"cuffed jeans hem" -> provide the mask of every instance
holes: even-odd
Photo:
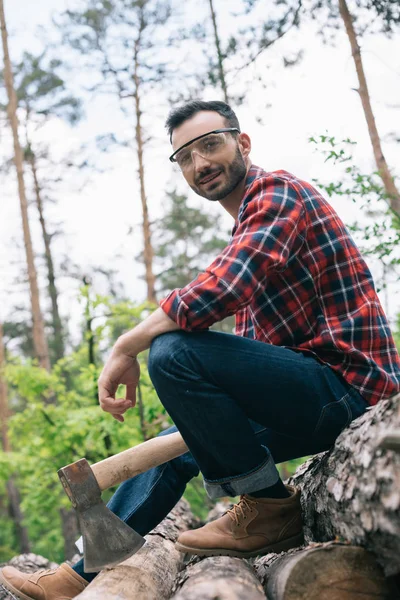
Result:
[[[259,467],[247,474],[219,480],[209,480],[203,479],[203,483],[207,494],[210,499],[215,499],[226,496],[236,496],[244,494],[249,494],[274,485],[279,479],[279,474],[272,457],[267,448],[263,446],[268,454],[267,460]]]

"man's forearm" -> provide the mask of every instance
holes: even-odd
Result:
[[[133,329],[121,336],[118,340],[115,347],[125,354],[135,357],[141,352],[149,348],[153,339],[163,333],[179,330],[181,328],[160,308],[159,308]]]

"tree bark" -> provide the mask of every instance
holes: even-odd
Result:
[[[79,538],[80,534],[76,512],[72,509],[60,508],[60,514],[62,526],[62,530],[64,541],[64,555],[66,560],[70,560],[76,555],[77,551],[75,544],[76,540]]]
[[[148,431],[144,413],[144,406],[142,390],[141,385],[139,380],[137,391],[137,400],[139,415],[140,427],[143,439],[143,441],[147,441],[150,437]]]
[[[51,237],[48,233],[44,215],[42,196],[37,171],[36,157],[29,144],[29,161],[31,168],[34,184],[36,201],[45,249],[45,258],[47,267],[48,279],[48,288],[51,301],[52,311],[52,321],[54,340],[54,358],[56,362],[64,357],[64,345],[63,330],[58,305],[58,293],[55,278],[54,263],[51,248]]]
[[[400,453],[396,450],[384,448],[381,439],[386,440],[388,429],[400,427],[400,414],[399,409],[400,395],[387,400],[382,401],[355,421],[339,436],[333,449],[327,452],[314,456],[300,467],[288,482],[301,488],[306,542],[323,542],[338,538],[354,545],[363,547],[372,552],[388,577],[400,573]]]
[[[3,0],[0,0],[0,21],[4,60],[4,80],[8,98],[7,112],[11,127],[13,136],[14,152],[14,160],[16,168],[22,220],[26,256],[30,289],[30,293],[33,327],[33,337],[35,353],[41,367],[50,370],[49,352],[44,330],[44,324],[40,306],[38,285],[29,224],[26,194],[23,172],[23,157],[18,134],[17,99],[13,81],[13,76],[8,48],[8,38],[5,19]]]
[[[217,54],[218,68],[219,78],[224,97],[224,101],[229,105],[229,99],[225,77],[223,62],[223,58],[218,30],[217,25],[216,18],[216,14],[214,9],[213,0],[209,0],[209,3],[214,34],[215,43]]]
[[[172,596],[172,600],[216,600],[265,600],[266,597],[262,587],[253,570],[245,560],[223,556],[208,558],[189,564],[178,578],[176,586],[177,592]]]
[[[378,171],[383,183],[392,210],[400,217],[400,193],[396,186],[392,175],[391,174],[382,150],[380,138],[377,128],[375,118],[373,113],[365,74],[362,60],[361,53],[353,23],[353,19],[349,11],[346,0],[338,0],[340,13],[344,23],[346,31],[350,44],[359,84],[358,92],[361,100],[367,124],[376,164]]]
[[[393,586],[385,579],[382,569],[377,563],[373,554],[360,547],[352,546],[338,542],[330,542],[322,544],[315,544],[305,549],[296,549],[279,555],[271,554],[256,561],[254,566],[257,574],[261,580],[269,600],[298,600],[303,598],[309,600],[354,600],[361,597],[366,600],[388,600],[395,597],[391,595]]]
[[[153,270],[153,260],[154,254],[151,239],[151,233],[145,185],[144,169],[143,150],[142,111],[141,110],[140,83],[139,66],[140,68],[139,56],[141,40],[141,35],[144,25],[142,19],[138,37],[135,43],[134,60],[134,72],[133,76],[134,84],[134,97],[136,120],[135,132],[138,164],[138,171],[140,187],[140,194],[142,207],[143,223],[144,253],[145,277],[147,288],[147,299],[149,302],[156,303],[155,282],[155,278]]]
[[[20,498],[19,491],[12,476],[7,483],[7,492],[10,508],[10,512],[13,519],[16,535],[19,542],[20,552],[25,553],[30,551],[30,544],[27,529],[23,524],[23,515],[20,506]],[[5,364],[5,350],[3,338],[3,331],[2,324],[0,321],[0,414],[2,450],[6,453],[10,452],[11,448],[8,433],[8,419],[9,415],[8,400],[8,393],[7,384],[2,374]]]
[[[10,477],[6,485],[10,508],[10,513],[13,520],[16,537],[19,544],[20,553],[29,553],[31,548],[30,542],[27,529],[23,524],[23,514],[21,508],[21,500],[19,491],[13,477]]]
[[[193,525],[193,516],[186,501],[181,501],[159,526],[146,536],[147,543],[133,556],[115,567],[102,571],[94,580],[76,599],[83,600],[128,600],[135,598],[142,600],[161,600],[169,598],[173,589],[173,585],[183,561],[183,554],[177,551],[173,545],[180,532],[189,528]]]

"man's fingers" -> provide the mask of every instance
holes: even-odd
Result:
[[[118,421],[120,422],[124,422],[124,417],[122,415],[116,414],[111,413],[114,418]]]
[[[131,401],[124,399],[116,399],[112,397],[108,396],[108,397],[98,399],[102,410],[103,410],[112,414],[123,414],[126,410],[132,406]]]
[[[136,385],[132,384],[127,384],[126,387],[126,401],[129,401],[131,407],[134,407],[136,403]]]

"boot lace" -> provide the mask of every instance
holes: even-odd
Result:
[[[253,508],[257,503],[257,501],[250,499],[248,496],[242,495],[238,504],[234,505],[232,508],[227,511],[227,513],[232,520],[238,527],[240,524],[240,519],[247,519],[247,513],[253,513]]]

